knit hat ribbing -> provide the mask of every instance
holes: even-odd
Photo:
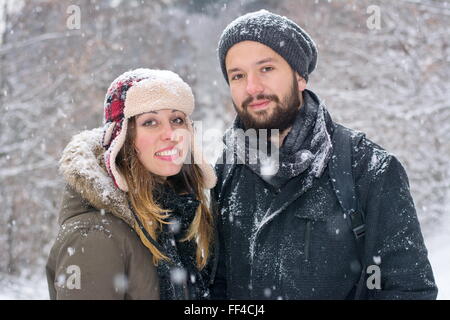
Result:
[[[206,188],[213,188],[216,182],[216,177],[213,169],[203,158],[194,141],[194,131],[189,117],[193,112],[195,105],[191,88],[176,74],[167,70],[140,69],[126,72],[115,79],[110,86],[105,97],[104,108],[104,128],[103,145],[105,149],[104,160],[109,174],[117,187],[123,191],[128,192],[127,182],[117,169],[115,161],[117,155],[124,144],[129,120],[132,117],[143,113],[165,109],[175,109],[186,113],[188,129],[192,137],[191,150],[196,165],[200,167]]]
[[[218,54],[222,71],[227,82],[228,78],[226,68],[225,61],[228,50],[234,45],[239,42],[246,41],[255,41],[266,45],[283,57],[294,70],[308,82],[308,76],[315,69],[317,62],[317,49],[315,44],[309,35],[300,27],[297,24],[286,17],[274,14],[266,10],[261,10],[240,16],[229,24],[222,33],[218,46]]]

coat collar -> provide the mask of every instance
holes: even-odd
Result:
[[[68,186],[71,189],[90,205],[99,210],[104,210],[111,213],[124,221],[135,229],[135,221],[132,213],[129,207],[126,193],[115,187],[113,181],[107,172],[103,161],[104,151],[102,144],[103,132],[102,128],[91,129],[84,131],[74,136],[63,151],[62,156],[59,162],[59,170]],[[66,218],[70,217],[70,213],[66,213]],[[76,210],[71,215],[77,215]]]

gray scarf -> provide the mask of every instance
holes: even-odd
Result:
[[[321,176],[326,167],[332,153],[331,132],[332,124],[330,116],[324,106],[313,92],[305,90],[303,94],[304,102],[298,113],[293,125],[283,144],[279,149],[273,144],[267,141],[267,135],[263,133],[255,134],[256,138],[252,143],[246,142],[242,135],[243,127],[240,120],[236,117],[233,127],[226,132],[226,141],[227,149],[233,151],[235,161],[247,165],[252,171],[274,187],[280,188],[288,181],[306,171],[309,178],[317,178]],[[270,155],[266,150],[271,149]]]

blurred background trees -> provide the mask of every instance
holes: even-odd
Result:
[[[197,104],[194,120],[203,120],[203,130],[210,128],[225,130],[234,117],[227,86],[222,76],[216,54],[217,41],[224,27],[236,17],[247,12],[265,8],[293,19],[309,32],[319,47],[318,68],[311,74],[308,86],[324,100],[335,120],[353,128],[366,132],[369,138],[399,157],[407,171],[420,220],[426,236],[450,209],[450,47],[450,4],[446,1],[424,1],[350,0],[346,1],[302,0],[217,0],[160,0],[144,1],[96,0],[58,1],[54,0],[22,1],[0,0],[0,272],[0,281],[2,274],[40,274],[43,278],[45,261],[58,229],[57,218],[63,182],[56,169],[61,152],[74,133],[101,125],[104,93],[112,80],[125,71],[139,67],[170,69],[180,74],[193,88]],[[72,13],[67,9],[74,4],[80,9],[80,27],[72,29],[69,20]],[[380,14],[379,27],[371,28],[369,6],[376,6]]]

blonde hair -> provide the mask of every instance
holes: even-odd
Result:
[[[195,164],[188,165],[184,164],[179,174],[172,177],[168,177],[166,182],[160,177],[153,174],[146,169],[139,160],[134,145],[134,141],[136,133],[135,117],[130,118],[125,142],[117,157],[117,164],[129,187],[128,196],[132,208],[153,240],[157,241],[158,236],[162,229],[164,224],[170,224],[167,220],[170,216],[170,212],[158,206],[153,197],[153,191],[158,184],[165,183],[171,183],[177,192],[192,192],[200,202],[194,218],[187,231],[184,237],[181,241],[195,241],[196,245],[196,258],[197,268],[201,270],[205,267],[209,258],[214,237],[214,225],[212,212],[207,204],[208,202],[207,196],[204,192],[205,188],[203,184],[202,170]],[[153,256],[153,262],[156,266],[161,260],[169,261],[168,257],[151,243],[140,228],[136,226],[137,231],[143,244],[149,249]]]

